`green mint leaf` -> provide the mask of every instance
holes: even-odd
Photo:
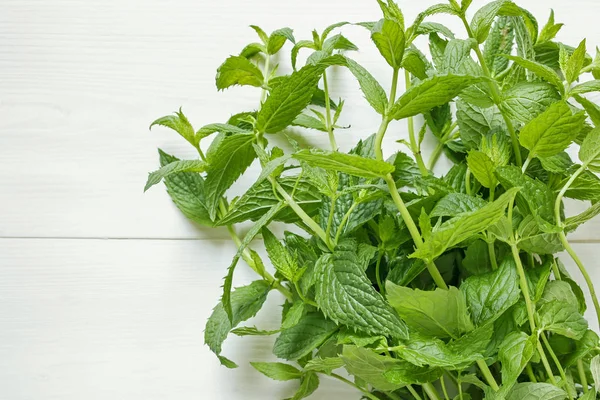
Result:
[[[558,102],[553,104],[544,112],[524,126],[520,133],[519,139],[522,146],[530,151],[530,159],[536,156],[547,157],[552,156],[561,152],[567,148],[577,136],[583,127],[585,116],[582,112],[574,114],[566,102]]]
[[[509,115],[511,119],[524,124],[529,122],[547,109],[552,104],[560,100],[560,96],[556,90],[552,85],[542,82],[526,82],[515,85],[503,94],[502,107],[505,112]]]
[[[545,383],[537,383],[525,382],[516,384],[509,394],[506,398],[508,400],[563,400],[567,398],[567,393],[563,390],[551,384]]]
[[[565,151],[554,156],[548,157],[544,157],[538,158],[542,166],[545,170],[556,174],[563,175],[567,171],[573,167],[573,163],[570,157]]]
[[[588,323],[579,313],[577,305],[567,304],[555,300],[544,304],[538,311],[539,319],[539,328],[548,331],[577,340],[582,338],[588,328]]]
[[[500,346],[498,353],[498,358],[502,365],[502,382],[504,387],[510,387],[515,383],[522,372],[533,356],[536,349],[536,337],[528,335],[522,332],[515,331],[508,334],[504,339]]]
[[[204,180],[200,174],[191,172],[186,172],[167,176],[164,181],[168,193],[174,203],[187,218],[199,224],[203,225],[212,226],[213,222],[210,217],[206,204],[204,185]],[[163,167],[179,160],[175,157],[166,153],[159,149],[160,165]]]
[[[318,357],[311,360],[305,365],[304,369],[307,371],[312,371],[321,373],[330,374],[335,370],[343,367],[344,363],[343,359],[339,357],[332,357],[322,358]]]
[[[298,379],[302,378],[302,372],[295,367],[291,365],[283,363],[277,362],[251,362],[250,364],[258,371],[264,375],[274,380],[281,381],[286,381]]]
[[[388,281],[386,285],[386,291],[389,303],[407,323],[409,327],[425,335],[442,338],[455,338],[474,329],[467,309],[467,305],[464,295],[455,287],[451,287],[447,290],[437,288],[435,291],[424,291],[396,285]]]
[[[566,368],[568,368],[577,362],[577,360],[581,359],[585,357],[595,349],[600,343],[600,339],[596,333],[589,329],[580,340],[576,342],[575,349],[569,354],[565,357],[563,365]]]
[[[403,63],[403,68],[408,71],[414,76],[422,80],[427,79],[428,75],[427,72],[430,67],[429,63],[424,54],[414,47],[409,47],[405,49]]]
[[[400,363],[400,361],[386,356],[378,355],[369,349],[353,346],[344,346],[342,354],[342,358],[344,366],[349,373],[365,381],[378,390],[391,391],[398,389],[402,386],[391,382],[384,376],[384,373]]]
[[[235,320],[235,316],[233,312],[233,302],[231,290],[233,282],[233,275],[238,262],[244,251],[257,234],[262,230],[280,210],[282,207],[282,203],[280,203],[275,205],[260,218],[248,232],[247,232],[238,248],[238,249],[227,271],[228,271],[224,281],[223,288],[222,304],[227,316],[232,324]]]
[[[308,115],[304,114],[299,114],[293,121],[290,125],[302,127],[309,129],[313,129],[318,130],[323,132],[327,132],[328,130],[325,123],[318,119]]]
[[[205,172],[207,168],[207,164],[203,161],[199,160],[178,160],[163,166],[160,169],[149,174],[144,190],[146,191],[153,186],[161,182],[165,178],[171,175],[186,172]]]
[[[462,141],[468,149],[478,149],[483,137],[488,135],[491,131],[496,131],[505,127],[505,122],[497,106],[494,106],[485,108],[474,105],[459,99],[457,102],[457,120],[460,131],[459,131]]]
[[[555,301],[562,302],[566,304],[572,305],[579,308],[579,302],[569,283],[561,280],[562,281],[551,281],[547,283],[545,288],[541,297],[538,301],[538,305],[543,305],[550,302]]]
[[[297,281],[298,265],[296,260],[292,256],[273,234],[272,232],[265,227],[262,231],[263,238],[269,258],[277,271],[287,280],[293,282]]]
[[[548,21],[540,33],[538,39],[538,43],[542,43],[550,41],[554,39],[564,24],[560,23],[556,24],[555,21],[554,10],[551,11]]]
[[[250,43],[243,48],[239,55],[239,56],[243,57],[247,59],[250,59],[261,53],[266,53],[266,49],[264,45],[260,43]]]
[[[334,50],[351,51],[357,51],[358,47],[347,38],[341,34],[337,34],[328,39],[324,41],[323,45],[323,49],[326,53],[331,54]]]
[[[406,338],[408,334],[405,323],[398,318],[394,311],[372,285],[365,272],[356,253],[354,242],[347,245],[339,245],[332,254],[325,254],[317,261],[318,279],[315,288],[317,303],[324,314],[329,318],[338,323],[366,333],[391,335],[397,338]]]
[[[232,329],[231,332],[232,333],[238,336],[270,336],[279,333],[279,330],[273,330],[269,331],[265,330],[259,330],[258,328],[254,327],[239,327],[241,328]]]
[[[409,257],[414,258],[420,258],[426,261],[431,261],[441,255],[445,250],[454,246],[487,229],[498,222],[504,215],[504,211],[512,199],[518,191],[517,187],[509,190],[493,202],[473,212],[452,219],[442,224],[438,229],[434,230],[429,240]]]
[[[353,60],[338,54],[327,58],[322,61],[322,64],[326,66],[338,65],[347,67],[351,73],[355,76],[366,99],[376,112],[383,115],[387,108],[388,102],[386,93],[377,80],[363,67]]]
[[[262,180],[258,185],[254,185],[241,197],[232,204],[227,214],[216,223],[223,226],[239,223],[250,220],[255,221],[280,201],[279,197],[274,193],[272,183],[266,180]],[[277,182],[289,193],[294,192],[294,198],[297,204],[310,216],[314,216],[321,205],[322,200],[316,191],[315,187],[304,178],[298,179],[298,177],[284,177]],[[275,216],[273,220],[288,223],[294,223],[299,221],[299,217],[288,205]]]
[[[317,374],[313,372],[308,372],[303,375],[301,379],[301,383],[298,390],[290,400],[300,400],[309,396],[316,391],[318,387],[320,382]]]
[[[275,342],[273,351],[276,356],[283,359],[292,360],[300,358],[308,354],[328,339],[337,329],[337,325],[333,322],[324,318],[321,313],[310,313],[303,316],[296,325],[288,329],[283,330]]]
[[[297,58],[298,54],[301,49],[306,48],[310,49],[317,50],[317,48],[315,44],[311,41],[307,40],[302,40],[297,42],[294,46],[291,51],[291,60],[294,71],[296,70]]]
[[[310,102],[322,73],[324,68],[317,66],[307,66],[294,73],[280,85],[273,89],[261,108],[258,114],[256,127],[259,132],[270,133],[276,133],[284,129],[292,123],[295,119],[306,107]]]
[[[443,370],[439,368],[419,367],[407,362],[399,362],[390,369],[383,373],[385,379],[395,384],[405,386],[411,384],[423,384],[436,381],[442,376]]]
[[[590,366],[590,371],[594,380],[596,389],[596,393],[600,393],[600,356],[596,355],[591,361]]]
[[[471,64],[474,62],[470,55],[471,52],[476,44],[474,40],[470,39],[466,40],[453,39],[448,42],[446,46],[442,57],[439,70],[445,73],[453,73],[458,74],[462,73],[477,72],[475,71],[471,71]]]
[[[240,287],[235,289],[231,296],[231,307],[232,319],[228,317],[222,302],[217,304],[207,322],[204,334],[204,338],[205,342],[214,353],[219,356],[222,362],[230,368],[235,368],[235,364],[220,355],[221,351],[222,345],[231,329],[240,323],[249,319],[256,315],[264,303],[271,288],[267,282],[263,281],[254,281],[249,285]]]
[[[246,58],[242,56],[230,56],[217,70],[216,81],[216,85],[219,90],[225,89],[235,85],[245,85],[259,87],[263,86],[264,78],[260,69]]]
[[[469,152],[467,159],[468,166],[471,172],[482,185],[487,188],[495,188],[499,182],[494,174],[496,167],[492,160],[484,152],[473,150]]]
[[[296,325],[301,319],[304,316],[306,308],[305,303],[301,301],[298,301],[293,304],[286,313],[284,319],[283,317],[281,328],[284,329],[288,329]]]
[[[234,134],[236,135],[227,136],[220,140],[215,148],[207,154],[208,170],[205,183],[206,198],[206,202],[212,219],[215,219],[219,203],[223,195],[232,184],[241,176],[254,160],[256,155],[253,145],[255,138],[254,134]]]
[[[506,259],[497,270],[487,274],[470,277],[464,281],[460,288],[465,295],[473,321],[478,326],[493,322],[518,301],[521,293],[518,282],[518,276],[514,262],[510,259]]]
[[[213,133],[218,132],[225,134],[251,133],[247,130],[234,125],[228,124],[215,123],[213,124],[205,125],[196,132],[196,138],[197,144],[202,139],[213,134]]]
[[[153,126],[158,125],[163,126],[172,129],[178,133],[186,140],[194,146],[197,147],[198,143],[195,137],[194,129],[189,121],[180,108],[179,111],[175,112],[174,115],[165,116],[157,119],[150,126],[151,130]]]
[[[462,261],[462,267],[472,275],[480,275],[492,271],[489,255],[489,249],[487,243],[482,240],[476,240],[467,247],[464,259]]]
[[[539,254],[553,254],[564,250],[563,246],[559,237],[556,233],[549,233],[542,230],[539,223],[533,215],[527,215],[521,222],[517,228],[518,240],[518,248],[528,252]]]
[[[600,202],[598,202],[586,210],[576,216],[570,217],[565,220],[565,229],[567,232],[571,232],[577,229],[581,225],[590,220],[596,216],[600,214]]]
[[[302,150],[292,155],[295,159],[305,162],[311,166],[344,173],[355,176],[367,178],[383,178],[394,171],[394,166],[382,161],[366,158],[357,155],[335,152],[331,152],[319,150]]]
[[[502,7],[508,1],[504,0],[498,0],[487,4],[477,11],[474,15],[470,25],[471,29],[476,40],[480,43],[485,42],[488,36],[494,20],[499,13]]]
[[[423,22],[418,26],[417,31],[417,35],[424,35],[433,33],[437,33],[441,34],[450,39],[454,39],[455,37],[454,33],[450,29],[444,25],[439,23],[433,22]]]
[[[400,25],[401,29],[404,29],[404,16],[402,12],[397,3],[392,0],[377,0],[380,7],[386,19],[390,19],[396,21]]]
[[[527,210],[533,215],[551,223],[554,223],[554,203],[555,199],[554,195],[547,185],[540,181],[523,174],[520,168],[513,166],[497,167],[496,174],[501,184],[507,189],[514,188],[521,188],[516,198],[517,204],[521,210]]]
[[[592,92],[596,92],[600,91],[600,80],[593,80],[591,81],[585,82],[581,84],[577,85],[571,89],[570,94],[574,96],[575,95],[579,95]]]
[[[498,18],[497,18],[490,32],[490,35],[485,42],[483,55],[486,63],[489,67],[490,71],[494,76],[506,70],[509,64],[509,60],[500,55],[510,55],[512,51],[514,42],[514,26],[510,17],[503,16]]]
[[[517,56],[513,56],[507,55],[506,58],[513,61],[520,66],[530,71],[554,86],[558,89],[560,93],[565,93],[565,88],[561,78],[557,74],[553,69],[545,65],[535,61],[525,59],[521,57]]]
[[[594,173],[589,170],[586,170],[577,177],[565,194],[565,197],[581,200],[589,200],[594,201],[600,198],[600,178]],[[571,176],[567,176],[559,185],[564,185]],[[571,173],[578,168],[574,167],[570,170]]]
[[[259,27],[255,25],[250,25],[250,26],[257,34],[261,40],[265,45],[268,43],[268,35]]]
[[[351,22],[341,21],[328,26],[329,27],[325,28],[321,36],[321,42],[325,42],[331,32],[336,29],[343,26],[351,24],[349,23]]]
[[[294,38],[292,29],[288,28],[282,28],[272,32],[267,42],[267,53],[271,55],[276,54],[283,46],[288,39],[291,43],[295,43],[295,38]]]
[[[382,19],[372,28],[371,38],[381,54],[387,62],[392,68],[399,68],[402,63],[405,46],[405,39],[403,29],[398,21],[391,19]]]
[[[454,75],[440,75],[425,80],[412,87],[399,98],[391,109],[390,116],[394,119],[401,119],[417,115],[430,110],[435,107],[448,103],[452,100],[466,88],[481,81],[481,78],[472,76]]]
[[[584,140],[581,145],[579,152],[579,157],[582,162],[586,164],[591,171],[596,172],[600,172],[600,128],[596,128],[591,131]]]
[[[565,68],[563,72],[568,83],[571,83],[577,80],[584,65],[585,60],[586,56],[586,40],[584,39],[575,50],[569,58],[566,63]]]

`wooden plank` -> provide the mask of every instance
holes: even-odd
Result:
[[[225,343],[224,354],[238,362],[241,367],[233,371],[220,366],[216,358],[203,343],[204,324],[221,294],[220,283],[234,250],[229,242],[66,240],[5,240],[0,240],[0,366],[0,386],[4,395],[12,399],[145,399],[269,399],[290,397],[294,391],[294,383],[285,384],[270,382],[251,367],[247,362],[272,360],[271,350],[273,338],[244,338],[232,337]],[[264,310],[248,324],[270,329],[277,328],[281,297],[273,291]],[[356,391],[324,377],[323,387],[316,400],[345,395],[358,398]],[[255,278],[246,266],[240,266],[237,281],[242,284]]]
[[[255,89],[235,88],[217,95],[214,85],[215,69],[227,56],[240,50],[255,35],[247,26],[254,22],[269,30],[286,25],[294,26],[298,39],[308,38],[313,27],[321,28],[337,20],[357,21],[378,19],[380,15],[375,3],[351,4],[341,0],[328,1],[310,0],[295,3],[266,0],[258,7],[256,3],[243,1],[210,3],[187,0],[166,6],[162,1],[121,0],[77,2],[69,0],[35,1],[31,0],[3,1],[3,11],[0,17],[0,94],[0,155],[4,161],[0,173],[0,237],[100,237],[189,238],[226,237],[225,232],[200,230],[187,222],[172,205],[161,188],[142,195],[146,173],[157,166],[156,146],[181,156],[192,157],[193,153],[180,139],[162,129],[148,134],[147,127],[152,120],[182,106],[195,125],[225,120],[232,112],[255,109],[259,95]],[[339,132],[339,144],[346,150],[360,138],[372,133],[379,122],[376,114],[369,109],[352,78],[343,70],[335,69],[331,74],[333,94],[348,99],[341,125],[351,125],[350,129]],[[577,7],[552,0],[529,5],[536,15],[545,17],[550,6],[555,8],[558,20],[568,23],[559,37],[571,45],[585,34],[592,38],[600,36],[600,25],[582,22],[580,10],[591,16],[600,13],[600,2],[579,0]],[[362,49],[354,56],[388,87],[391,74],[362,27],[352,26],[343,29]],[[385,143],[388,153],[399,148],[395,141],[406,136],[405,123],[393,123]],[[436,0],[402,3],[408,21]],[[595,222],[577,232],[574,237],[580,240],[599,239],[600,223]],[[307,132],[301,134],[303,141],[327,145],[322,133]],[[461,36],[464,31],[454,17],[441,15],[435,19],[446,23]],[[251,184],[255,168],[232,191],[233,196]],[[282,71],[289,71],[288,56],[281,58]]]

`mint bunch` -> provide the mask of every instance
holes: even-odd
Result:
[[[600,342],[583,315],[587,307],[583,293],[590,292],[598,317],[600,308],[591,279],[565,236],[600,212],[600,107],[584,95],[600,90],[600,53],[589,57],[583,40],[576,48],[554,40],[562,25],[552,15],[542,28],[532,14],[508,0],[493,1],[466,18],[471,0],[431,6],[410,23],[393,0],[377,0],[384,16],[377,22],[360,22],[389,67],[393,82],[387,90],[349,55],[358,48],[339,31],[347,22],[334,24],[304,40],[296,40],[290,27],[268,33],[252,25],[259,38],[219,66],[215,82],[219,91],[237,85],[254,86],[262,94],[256,110],[240,110],[227,121],[195,128],[181,111],[152,122],[175,130],[198,151],[199,159],[182,160],[159,150],[161,168],[150,174],[146,189],[163,180],[174,203],[192,222],[211,227],[226,226],[238,249],[226,273],[222,296],[206,325],[205,342],[225,366],[233,369],[237,364],[220,353],[227,335],[275,335],[274,353],[282,362],[252,362],[257,371],[276,380],[297,380],[298,388],[293,400],[311,396],[324,376],[344,381],[368,399],[492,399],[523,400],[596,399],[600,386]],[[382,118],[376,134],[361,139],[349,153],[339,152],[335,137],[345,102],[331,99],[327,77],[329,67],[346,68],[355,77],[366,100]],[[258,313],[272,290],[280,292],[283,303],[280,328],[274,332],[243,324]],[[409,141],[400,141],[408,150],[384,159],[381,144],[391,121],[407,120]],[[285,134],[289,128],[317,130],[328,136],[331,149],[305,148]],[[254,184],[241,197],[227,198],[227,191],[255,161],[263,168]],[[464,40],[429,18],[440,13],[453,15],[464,23]],[[588,283],[579,288],[555,254],[564,251],[572,257]],[[257,279],[247,286],[232,288],[233,274],[241,263],[256,271]],[[274,60],[286,42],[291,42],[292,74],[280,75]],[[564,215],[564,197],[590,202],[589,209],[578,215]],[[306,232],[301,235],[287,231],[281,240],[268,228],[274,223],[292,225]],[[454,163],[444,176],[434,176],[431,171],[442,153]],[[427,134],[438,142],[427,161],[420,147]],[[429,37],[429,58],[414,45],[419,36]],[[276,135],[288,140],[291,153],[268,143]],[[243,238],[238,236],[234,225],[251,220],[252,226]],[[252,249],[254,239],[263,240],[268,260]],[[579,160],[572,160],[565,150],[574,144],[579,146]],[[299,52],[309,55],[304,66],[298,65]],[[407,91],[398,93],[399,80],[404,79]]]

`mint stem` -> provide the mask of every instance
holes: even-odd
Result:
[[[326,71],[323,71],[323,83],[325,100],[326,116],[326,126],[332,151],[337,151],[338,147],[333,130],[333,126],[331,118],[331,109],[329,93],[328,83]]]

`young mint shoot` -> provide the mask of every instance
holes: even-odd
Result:
[[[235,368],[236,354],[222,355],[222,345],[228,335],[273,335],[275,362],[252,360],[255,370],[277,381],[297,381],[295,400],[311,396],[322,379],[337,379],[356,389],[357,399],[505,400],[596,399],[600,389],[600,341],[594,330],[600,322],[584,319],[587,293],[599,318],[600,306],[591,277],[566,236],[600,213],[600,107],[585,95],[600,91],[600,54],[587,55],[585,41],[569,45],[555,40],[562,24],[555,22],[554,12],[543,26],[532,14],[509,0],[497,0],[471,11],[471,0],[435,5],[409,20],[393,0],[376,0],[382,12],[381,20],[358,23],[372,40],[391,76],[391,87],[385,87],[351,56],[358,48],[341,32],[349,22],[339,22],[298,41],[287,26],[269,33],[254,25],[256,39],[217,68],[216,88],[234,90],[236,85],[256,87],[258,103],[251,110],[233,110],[231,119],[194,128],[181,110],[152,122],[176,131],[198,151],[198,159],[181,160],[160,150],[160,168],[149,175],[146,190],[163,180],[174,203],[190,220],[207,227],[226,227],[238,250],[225,273],[223,293],[207,323],[204,340],[225,367]],[[327,73],[334,67],[347,69],[382,122],[347,153],[339,151],[336,139],[341,115],[351,122],[343,101],[332,97]],[[273,290],[283,302],[280,329],[272,330],[243,324],[258,313]],[[381,145],[391,122],[403,119],[408,129],[407,154],[399,150],[385,159]],[[328,138],[329,148],[306,148],[285,135],[289,131],[318,130]],[[243,195],[231,199],[229,190],[254,162],[263,167],[255,183]],[[579,287],[556,255],[564,250],[572,258],[587,282]],[[233,277],[237,268],[251,267],[257,279],[249,285],[233,288]],[[460,20],[465,30],[456,33],[433,19],[442,12]],[[565,215],[564,198],[588,202],[588,209],[579,215]],[[275,62],[290,47],[293,72],[283,75]],[[440,177],[432,172],[443,154],[454,164]],[[281,239],[269,228],[272,224],[294,226],[301,235],[287,231]],[[276,135],[290,142],[291,153],[269,144]],[[437,143],[431,154],[425,154],[421,145],[426,134]],[[429,51],[420,51],[414,41],[422,35],[429,39]],[[252,224],[243,238],[237,235],[236,223]],[[578,160],[573,160],[565,150],[579,147]],[[254,250],[265,246],[266,258]]]

